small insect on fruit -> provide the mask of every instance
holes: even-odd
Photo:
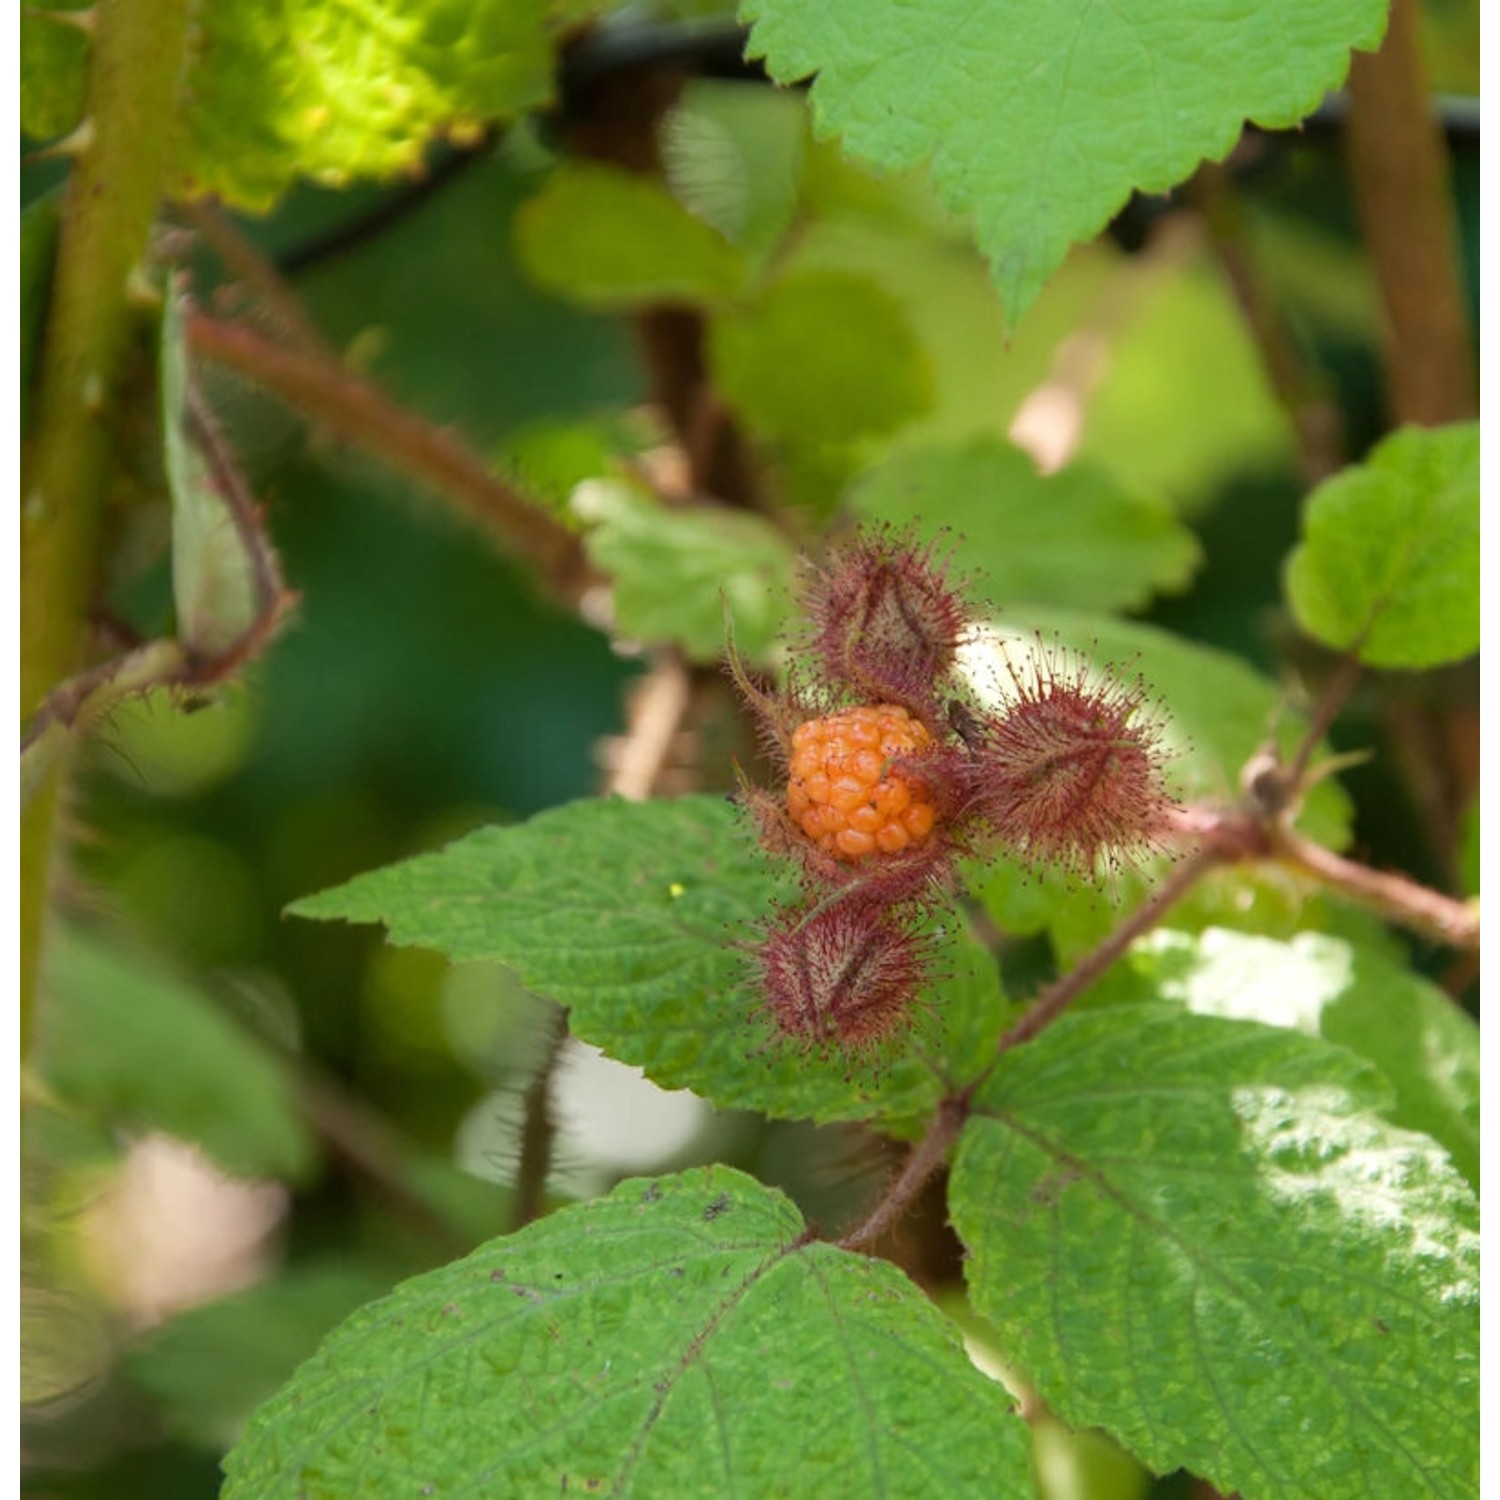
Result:
[[[932,739],[928,729],[900,706],[882,704],[845,710],[800,724],[793,734],[787,809],[806,836],[833,857],[852,863],[880,855],[897,855],[920,846],[931,833],[938,815],[931,788],[910,769],[912,760],[932,748]]]

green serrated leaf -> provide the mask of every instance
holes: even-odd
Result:
[[[712,306],[731,297],[743,283],[746,272],[743,256],[722,234],[677,202],[657,180],[598,163],[568,162],[556,170],[537,194],[521,206],[515,217],[516,250],[522,265],[537,285],[583,305],[606,310],[627,309],[657,302]]]
[[[1345,77],[1351,47],[1374,47],[1386,19],[1384,0],[1333,0],[1289,6],[1268,0],[1248,5],[1229,0],[1129,0],[1103,11],[1080,0],[1040,5],[1001,0],[835,0],[812,7],[799,0],[745,0],[740,13],[753,24],[749,49],[783,85],[816,75],[810,96],[819,131],[839,135],[850,153],[881,168],[903,169],[931,157],[934,180],[953,209],[972,216],[980,245],[992,259],[1008,320],[1017,323],[1070,244],[1094,236],[1134,190],[1162,192],[1186,178],[1201,159],[1222,159],[1248,119],[1272,127],[1293,125]]]
[[[742,250],[757,265],[763,262],[790,228],[796,208],[806,141],[806,114],[801,99],[769,91],[762,84],[699,79],[689,81],[660,131],[664,173],[673,192],[691,211]]]
[[[1479,648],[1480,434],[1477,422],[1437,428],[1404,428],[1381,441],[1367,462],[1324,481],[1307,500],[1303,541],[1287,560],[1286,587],[1289,603],[1301,627],[1328,646],[1352,652],[1370,666],[1422,669],[1465,657]]]
[[[716,385],[753,430],[765,438],[795,445],[847,443],[890,430],[925,410],[931,402],[931,378],[923,352],[899,305],[872,280],[838,271],[809,271],[784,274],[754,299],[715,319],[710,329],[709,359]]]
[[[1121,488],[1108,474],[1079,464],[1052,475],[1040,475],[1029,456],[999,438],[975,438],[964,444],[905,450],[870,471],[854,486],[849,502],[861,517],[900,524],[914,521],[929,540],[947,529],[957,534],[960,565],[979,574],[979,590],[1006,606],[1023,601],[1103,611],[1144,606],[1154,591],[1183,588],[1200,557],[1196,541],[1159,499]]]
[[[968,653],[971,679],[981,694],[1006,680],[1003,664],[997,662],[996,644],[1003,644],[1013,662],[1022,665],[1039,636],[1044,643],[1057,642],[1102,667],[1110,664],[1129,679],[1138,677],[1163,710],[1165,741],[1172,753],[1168,776],[1184,799],[1227,802],[1236,798],[1240,769],[1272,733],[1286,752],[1293,750],[1305,728],[1302,717],[1286,709],[1279,689],[1237,656],[1184,639],[1157,628],[1104,615],[1028,606],[1005,613]],[[1311,837],[1337,848],[1348,839],[1350,812],[1348,796],[1332,780],[1323,780],[1309,792],[1298,826]]]
[[[681,1497],[879,1494],[901,1498],[1029,1493],[1028,1438],[1002,1391],[968,1364],[956,1331],[896,1268],[805,1239],[804,1222],[786,1199],[733,1169],[710,1167],[672,1177],[628,1180],[603,1200],[561,1211],[446,1268],[412,1280],[344,1324],[261,1413],[226,1462],[225,1500],[352,1500],[403,1493],[524,1495],[605,1493]]]
[[[57,1095],[131,1129],[154,1128],[199,1145],[226,1171],[245,1177],[303,1178],[310,1167],[313,1153],[286,1068],[187,984],[146,960],[111,947],[77,929],[63,929],[49,948],[39,1070]]]
[[[368,1269],[328,1264],[301,1266],[235,1295],[183,1312],[155,1331],[127,1357],[130,1380],[160,1403],[166,1428],[187,1442],[220,1452],[236,1442],[254,1408],[271,1397],[334,1325],[389,1288],[391,1279]]]
[[[431,138],[441,131],[468,140],[487,122],[512,119],[551,97],[553,58],[548,0],[348,0],[338,5],[301,0],[266,7],[257,0],[219,0],[196,14],[168,180],[169,195],[189,199],[211,194],[231,205],[260,212],[271,208],[299,176],[338,188],[361,176],[384,177],[419,167]],[[53,23],[34,21],[23,27],[23,118],[26,130],[45,137],[72,128],[83,106],[86,51],[81,36]]]
[[[591,525],[585,544],[589,558],[613,579],[615,623],[621,634],[646,643],[675,642],[695,661],[712,662],[721,659],[725,644],[725,610],[730,613],[736,646],[751,662],[766,662],[787,621],[796,553],[786,536],[762,518],[745,512],[705,506],[668,507],[626,482],[594,481],[576,491],[572,509]]]
[[[668,802],[584,801],[552,810],[516,827],[485,829],[441,851],[358,877],[343,887],[306,898],[289,908],[295,916],[384,923],[394,943],[433,947],[455,960],[495,960],[513,967],[527,987],[569,1007],[573,1033],[670,1088],[687,1087],[725,1107],[755,1108],[779,1117],[831,1120],[879,1120],[894,1128],[930,1114],[952,1079],[960,1084],[978,1075],[1008,1012],[993,962],[977,943],[953,932],[926,1008],[930,1012],[899,1055],[875,1063],[772,1044],[745,950],[775,903],[793,894],[790,872],[771,872],[739,810],[714,797],[690,797]]]
[[[950,1186],[953,1220],[970,1253],[968,1277],[976,1308],[999,1329],[1007,1354],[1067,1422],[1105,1426],[1157,1472],[1185,1466],[1226,1492],[1362,1500],[1422,1495],[1465,1500],[1476,1492],[1478,1451],[1478,1205],[1447,1159],[1428,1139],[1389,1126],[1374,1113],[1390,1102],[1375,1073],[1348,1053],[1297,1033],[1158,1007],[1123,1007],[1061,1020],[1035,1041],[1009,1054],[976,1098],[977,1112],[961,1137]]]
[[[1168,930],[1154,933],[1132,948],[1129,967],[1154,996],[1183,1003],[1193,1012],[1292,1027],[1346,1047],[1375,1064],[1394,1088],[1395,1104],[1388,1116],[1395,1124],[1430,1135],[1450,1152],[1456,1165],[1477,1192],[1479,1167],[1479,1034],[1477,1025],[1439,989],[1383,955],[1319,933],[1301,933],[1288,943],[1211,928],[1197,936]]]
[[[212,5],[202,18],[203,38],[187,80],[185,136],[178,192],[192,194],[210,192],[235,206],[268,209],[299,174],[333,187],[363,176],[385,177],[418,166],[434,133],[469,139],[483,123],[511,119],[551,98],[553,59],[546,0],[361,0],[334,6],[311,0],[269,8],[253,0]]]
[[[173,293],[166,300],[161,328],[160,367],[164,464],[172,500],[172,573],[177,635],[189,652],[209,659],[222,658],[241,644],[259,622],[265,602],[258,555],[265,542],[247,530],[218,482],[194,435],[181,299]]]

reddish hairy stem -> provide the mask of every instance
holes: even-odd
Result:
[[[1360,678],[1362,667],[1356,656],[1346,655],[1328,680],[1314,707],[1307,730],[1286,772],[1291,784],[1299,788],[1303,785],[1312,755],[1329,730]]]
[[[331,359],[283,347],[258,332],[192,312],[185,323],[189,345],[195,354],[241,372],[338,437],[359,445],[412,478],[440,492],[497,533],[507,550],[532,565],[556,593],[571,598],[584,582],[585,568],[577,538],[490,473],[484,462],[457,437],[416,416]]]
[[[567,1010],[560,1009],[554,1019],[546,1053],[527,1091],[516,1180],[516,1195],[512,1218],[512,1230],[518,1230],[541,1216],[544,1211],[544,1195],[558,1129],[552,1106],[553,1082],[569,1034]]]
[[[1401,875],[1379,871],[1347,859],[1307,839],[1287,827],[1271,833],[1272,855],[1280,862],[1314,878],[1331,889],[1372,908],[1390,920],[1433,939],[1464,951],[1479,952],[1480,927],[1477,908],[1427,888]]]
[[[1390,415],[1398,423],[1438,424],[1468,418],[1477,412],[1470,320],[1458,276],[1458,245],[1444,140],[1427,88],[1420,52],[1418,0],[1393,0],[1386,39],[1378,53],[1354,55],[1349,84],[1352,102],[1347,137],[1353,188],[1384,311],[1384,362]]]
[[[877,1239],[891,1227],[917,1197],[931,1177],[941,1168],[967,1117],[967,1098],[965,1094],[943,1100],[934,1114],[922,1138],[912,1149],[899,1175],[863,1221],[837,1242],[840,1249],[857,1249]]]
[[[178,210],[192,229],[211,247],[226,270],[263,303],[288,344],[303,348],[312,354],[333,358],[331,349],[278,269],[236,226],[220,208],[209,202],[182,204]]]
[[[1136,938],[1147,932],[1212,868],[1229,857],[1219,844],[1211,843],[1194,852],[1176,867],[1158,889],[1088,954],[1044,991],[1035,1004],[997,1041],[997,1056],[1035,1037],[1061,1015],[1074,999],[1113,965]]]

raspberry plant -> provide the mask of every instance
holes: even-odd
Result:
[[[173,1495],[270,1497],[495,1494],[1038,1496],[1470,1496],[1477,1486],[1478,929],[1470,694],[1478,640],[1478,426],[1445,163],[1409,0],[1018,5],[1011,0],[746,0],[737,27],[673,29],[674,6],[362,0],[342,8],[48,0],[22,19],[23,130],[41,146],[22,219],[22,941],[24,1393],[31,1467],[60,1493]],[[577,1042],[718,1107],[714,1136],[577,1188],[557,1111]],[[179,1269],[150,1291],[131,1184],[165,1161],[199,1186],[169,1227]],[[460,540],[423,515],[381,519],[372,458],[471,524]],[[1362,237],[1326,238],[1302,177],[1352,200]],[[1380,403],[1339,375],[1352,340],[1380,373]],[[844,1167],[836,1190],[805,1162],[774,1167],[776,1139]],[[298,414],[324,441],[299,446],[261,396]],[[460,1109],[489,1144],[454,1168]],[[600,747],[605,794],[583,796],[587,745]],[[1315,155],[1327,128],[1347,145],[1347,170]],[[1403,843],[1382,820],[1398,805],[1423,826]],[[218,1224],[239,1257],[194,1239]]]

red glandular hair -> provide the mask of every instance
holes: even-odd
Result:
[[[870,1050],[907,1025],[926,978],[931,954],[931,939],[904,919],[900,909],[890,907],[857,887],[812,910],[793,909],[779,913],[766,930],[757,955],[761,991],[772,1022],[779,1034],[812,1047]]]
[[[939,709],[942,686],[952,672],[972,623],[972,612],[960,593],[951,586],[933,546],[920,546],[908,536],[883,530],[861,533],[833,548],[822,568],[810,569],[804,580],[803,603],[807,622],[806,653],[823,679],[847,689],[858,702],[900,704],[918,717],[933,717]]]
[[[1082,658],[1038,642],[1031,650],[1027,670],[1011,672],[1015,695],[1001,707],[974,719],[969,734],[969,808],[999,846],[1035,865],[1063,867],[1087,879],[1104,867],[1132,863],[1161,847],[1161,837],[1175,804],[1164,788],[1161,729],[1141,681],[1098,675]]]

